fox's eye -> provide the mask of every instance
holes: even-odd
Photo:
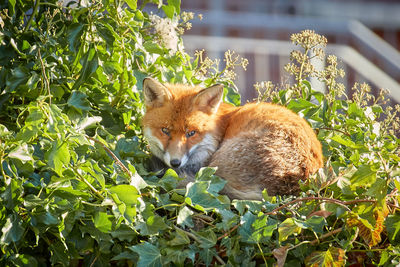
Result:
[[[165,135],[169,136],[170,134],[169,130],[167,129],[169,128],[164,128],[166,127],[162,128],[161,130]]]
[[[196,131],[192,130],[194,131],[187,132],[186,135],[188,137],[193,137],[191,136],[195,135]]]

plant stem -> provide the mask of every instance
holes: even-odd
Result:
[[[341,133],[345,135],[350,137],[351,135],[348,133],[344,131],[338,129],[327,127],[322,127],[317,129],[327,130],[336,131]]]
[[[107,146],[98,140],[91,137],[87,136],[87,138],[95,142],[96,143],[100,144],[111,156],[122,169],[125,172],[130,176],[132,176],[131,172],[129,170],[118,158]]]
[[[334,203],[343,207],[347,209],[347,210],[351,210],[346,206],[350,205],[363,202],[371,202],[375,203],[376,201],[377,200],[360,199],[348,201],[341,201],[336,199],[320,197],[307,197],[303,198],[299,198],[289,202],[279,207],[274,209],[270,212],[265,213],[265,215],[271,215],[276,214],[276,212],[287,207],[288,206],[295,203],[300,202],[313,200],[317,200],[325,202],[329,202]]]
[[[42,74],[43,77],[45,81],[45,87],[47,90],[49,98],[49,105],[51,105],[51,97],[50,84],[48,78],[46,74],[45,67],[42,59],[41,56],[40,48],[38,48],[38,56],[41,64]]]
[[[310,244],[314,246],[315,245],[319,243],[320,241],[320,240],[324,239],[341,232],[342,230],[343,232],[343,227],[341,227],[339,228],[334,230],[325,234],[324,234],[320,237],[310,242]]]
[[[36,2],[31,15],[22,33],[25,33],[30,27],[34,18],[35,17],[37,12],[39,8],[40,2],[40,0],[36,0]]]
[[[238,225],[233,226],[231,229],[227,230],[229,231],[227,232],[221,236],[216,239],[219,240],[220,240],[227,236],[234,231],[240,226]]]
[[[91,190],[92,191],[102,200],[104,200],[104,196],[95,188],[94,188],[92,184],[91,184],[81,175],[80,175],[76,169],[77,168],[74,168],[75,172],[79,179],[80,180],[86,184]]]

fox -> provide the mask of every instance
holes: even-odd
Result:
[[[179,186],[183,187],[188,183],[194,180],[195,175],[203,166],[216,167],[215,174],[227,181],[221,193],[226,195],[231,199],[262,200],[262,193],[265,188],[269,195],[293,195],[300,191],[299,180],[305,180],[323,166],[323,157],[321,144],[313,130],[306,120],[284,106],[265,102],[257,103],[250,103],[240,106],[236,106],[223,102],[224,87],[221,83],[205,88],[182,84],[163,84],[153,78],[149,77],[143,80],[143,92],[145,108],[145,113],[142,120],[143,134],[148,141],[150,152],[163,163],[164,167],[174,169],[184,180]]]

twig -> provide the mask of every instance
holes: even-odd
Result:
[[[104,200],[104,198],[102,194],[91,184],[80,174],[78,173],[76,169],[75,168],[75,172],[80,180],[86,184],[100,199]]]
[[[375,203],[376,201],[377,200],[372,200],[362,199],[347,201],[341,201],[336,199],[320,197],[306,197],[304,198],[299,198],[291,201],[281,206],[276,208],[270,212],[264,213],[267,215],[271,215],[276,214],[276,212],[287,207],[288,206],[295,203],[300,202],[312,200],[317,200],[325,202],[330,202],[342,206],[348,210],[351,210],[346,206],[362,202],[371,202]]]
[[[321,127],[317,129],[327,130],[336,131],[341,133],[347,136],[351,137],[352,136],[348,133],[344,131],[338,129],[327,127]]]
[[[49,103],[51,106],[51,97],[50,84],[46,74],[45,67],[42,59],[41,56],[40,48],[38,48],[38,56],[41,64],[42,74],[45,81],[45,86],[48,92],[49,98]]]
[[[238,225],[233,226],[228,232],[227,232],[221,236],[216,239],[219,240],[220,240],[227,236],[234,231],[240,226]]]
[[[319,243],[320,241],[321,240],[329,237],[338,233],[342,231],[344,229],[341,227],[337,229],[336,229],[321,236],[321,237],[314,240],[310,242],[311,245],[315,245]]]
[[[100,144],[111,156],[115,161],[123,170],[125,172],[129,175],[132,176],[131,172],[129,170],[119,159],[107,146],[100,141],[89,136],[87,136],[88,138],[96,143]]]

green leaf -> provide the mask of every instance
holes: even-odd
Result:
[[[392,245],[396,245],[400,244],[400,233],[399,235],[400,227],[400,215],[396,214],[392,215],[390,215],[386,218],[385,223],[385,227],[386,227],[390,243],[394,244]]]
[[[288,237],[294,234],[298,234],[300,233],[302,228],[298,226],[295,222],[293,218],[287,218],[285,221],[280,224],[278,228],[279,236],[279,242],[283,242],[283,241],[287,240]]]
[[[89,50],[83,57],[80,61],[82,66],[79,77],[75,83],[74,84],[72,89],[74,90],[79,89],[80,86],[85,83],[89,83],[92,82],[88,79],[95,73],[99,65],[99,60],[97,51],[93,48],[90,48]]]
[[[256,243],[257,241],[256,239],[255,241],[253,234],[254,230],[253,228],[253,224],[257,218],[258,217],[250,212],[246,212],[241,218],[241,224],[239,228],[239,232],[240,240],[243,242],[252,243]]]
[[[16,254],[11,256],[11,260],[15,266],[18,266],[35,267],[39,266],[38,262],[35,257],[30,255],[24,254]]]
[[[164,50],[156,43],[152,41],[145,41],[143,45],[146,50],[150,53],[152,53],[162,55],[164,54]]]
[[[254,231],[252,234],[252,239],[256,241],[257,243],[264,242],[265,242],[271,238],[273,233],[276,228],[277,230],[278,223],[279,222],[275,220],[270,218],[262,213],[260,213],[259,216],[252,225]]]
[[[137,0],[125,0],[125,1],[131,9],[136,10],[137,8]]]
[[[149,235],[153,234],[158,233],[169,228],[164,221],[164,219],[158,215],[153,215],[149,217],[148,217],[146,221],[147,229],[149,233]]]
[[[376,171],[372,169],[370,165],[360,165],[357,170],[350,179],[351,185],[353,188],[359,186],[369,186],[375,182],[376,180]]]
[[[89,102],[87,100],[87,95],[79,91],[73,91],[70,97],[67,102],[68,106],[76,108],[79,112],[84,111],[88,111],[91,109],[90,106]]]
[[[69,262],[70,258],[70,254],[68,253],[68,249],[61,241],[50,244],[49,249],[51,255],[50,260],[53,265],[56,265],[56,263],[61,263],[59,264],[65,265]]]
[[[202,249],[199,254],[200,258],[204,263],[206,266],[210,266],[212,264],[212,260],[213,262],[215,256],[217,255],[216,250],[215,248],[209,248],[205,249]]]
[[[10,7],[11,13],[10,12],[11,15],[14,14],[15,8],[16,0],[9,0],[8,2]]]
[[[166,5],[162,6],[162,8],[168,18],[172,19],[175,13],[175,7],[171,5]]]
[[[199,247],[204,248],[206,249],[211,248],[215,245],[217,241],[217,237],[214,232],[210,229],[207,230],[198,232],[194,232],[197,238],[197,240],[199,243]]]
[[[14,69],[10,70],[11,77],[8,78],[6,82],[8,89],[5,90],[8,92],[12,92],[16,90],[19,86],[26,84],[31,75],[26,67],[22,66],[19,66]]]
[[[135,252],[139,255],[139,259],[136,266],[140,267],[162,267],[161,254],[159,250],[156,246],[155,246],[147,242],[144,242],[144,243],[130,247],[128,248]]]
[[[84,24],[76,23],[75,23],[70,26],[67,37],[69,42],[69,49],[73,52],[77,52],[79,45],[80,47],[81,40],[80,40],[84,30]]]
[[[169,6],[173,6],[177,14],[179,15],[180,13],[181,0],[169,0],[167,1]]]
[[[344,139],[343,137],[339,135],[335,135],[330,139],[338,143],[346,146],[350,148],[357,149],[362,148],[362,145],[358,145],[353,142],[353,141],[348,139]]]
[[[348,115],[352,118],[358,117],[362,118],[364,117],[364,113],[362,109],[362,108],[359,107],[357,103],[350,103],[349,107],[348,108]]]
[[[177,220],[177,224],[183,227],[187,227],[186,226],[191,228],[194,226],[192,218],[192,216],[194,213],[193,211],[188,208],[189,207],[183,206],[185,207],[181,208],[178,214]]]
[[[228,204],[222,203],[219,199],[206,191],[209,187],[209,182],[203,182],[199,181],[194,183],[190,183],[187,185],[187,189],[185,202],[188,204],[201,211],[209,211],[218,208],[223,209],[227,208]]]
[[[109,215],[105,212],[97,212],[94,218],[94,223],[96,227],[97,228],[101,231],[105,233],[109,233],[112,229],[112,220],[114,216],[110,215]]]
[[[131,224],[134,220],[134,216],[135,218],[136,212],[137,198],[140,196],[137,190],[134,186],[130,185],[126,185],[122,184],[124,185],[119,185],[111,187],[109,190],[114,201],[117,205],[119,210],[126,220],[127,219]]]
[[[47,152],[45,153],[45,157],[48,162],[48,165],[52,168],[53,168],[55,172],[61,176],[64,169],[64,166],[67,166],[70,162],[70,154],[67,143],[60,140],[56,140],[58,141],[53,142],[51,149]]]
[[[101,122],[102,118],[103,117],[97,116],[93,116],[95,117],[85,117],[79,121],[76,127],[77,131],[81,131],[98,123]],[[78,100],[76,99],[72,102],[76,102],[74,104],[80,104],[76,101]],[[87,107],[87,103],[84,102],[84,104],[86,105],[85,109]],[[86,101],[83,95],[83,101]]]
[[[111,232],[112,237],[115,238],[119,239],[121,241],[132,242],[137,235],[137,234],[131,226],[126,226],[128,225],[121,224],[119,228]]]
[[[32,153],[29,150],[29,148],[27,144],[26,143],[20,145],[11,151],[10,152],[7,157],[19,159],[20,160],[24,163],[28,162],[29,161],[33,161]]]
[[[103,23],[105,22],[101,23],[96,23],[96,29],[99,35],[105,40],[108,47],[112,48],[114,44],[115,38],[113,32],[106,26],[108,25]],[[103,63],[105,64],[109,63],[107,62]]]
[[[176,228],[176,231],[174,237],[171,241],[168,241],[168,245],[173,246],[177,246],[186,245],[190,244],[190,240],[186,233],[182,230],[178,228]]]
[[[3,233],[0,240],[0,244],[5,245],[6,245],[10,244],[14,242],[18,242],[20,240],[24,233],[24,227],[22,226],[22,222],[19,217],[19,216],[12,214],[8,216],[2,229],[2,233]]]
[[[379,202],[385,199],[387,194],[388,186],[387,181],[384,179],[378,178],[371,186],[367,191],[365,195],[370,196],[374,198]]]
[[[312,217],[307,219],[305,222],[309,228],[315,232],[315,233],[319,233],[322,234],[323,232],[324,227],[327,223],[324,217],[318,216],[312,216]]]

